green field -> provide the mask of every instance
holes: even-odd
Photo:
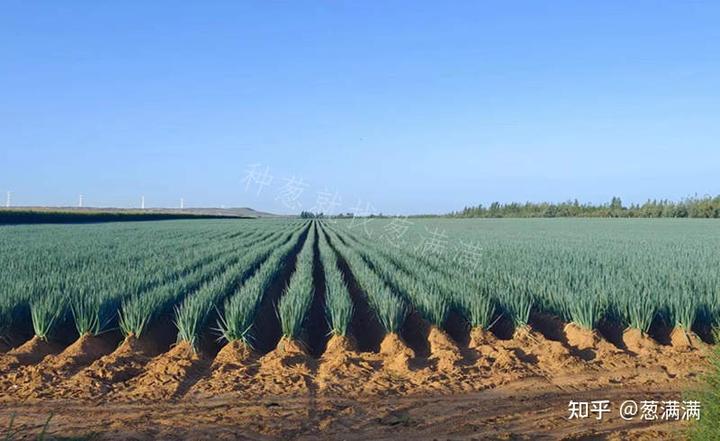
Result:
[[[319,356],[330,333],[341,335],[371,332],[360,326],[350,326],[354,316],[369,313],[385,333],[400,333],[412,312],[440,328],[474,327],[491,328],[501,322],[516,329],[528,326],[534,313],[550,314],[592,330],[608,324],[647,331],[660,327],[694,330],[703,335],[720,320],[720,229],[715,221],[679,219],[357,219],[337,220],[194,220],[112,223],[88,225],[36,225],[0,227],[0,287],[0,333],[11,342],[34,335],[42,339],[98,334],[119,329],[126,335],[141,336],[156,323],[173,328],[178,341],[187,341],[197,348],[203,339],[238,340],[267,352],[282,336],[303,341]],[[362,335],[354,335],[361,342],[368,340]]]

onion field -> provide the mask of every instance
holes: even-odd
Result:
[[[360,221],[331,219],[318,221],[247,220],[188,221],[70,226],[21,226],[0,228],[0,290],[0,331],[5,341],[19,343],[33,335],[41,340],[98,335],[114,330],[140,338],[159,321],[174,329],[178,339],[198,349],[202,339],[237,341],[269,352],[280,337],[295,340],[318,356],[331,335],[352,336],[367,350],[377,350],[381,337],[367,329],[377,324],[382,333],[402,334],[410,315],[458,337],[462,329],[526,328],[535,313],[548,314],[590,331],[607,326],[636,329],[645,334],[657,328],[680,329],[706,336],[720,319],[720,232],[710,220],[442,220],[376,219]],[[276,293],[271,290],[273,283],[282,285]]]
[[[426,320],[439,327],[447,327],[450,314],[473,327],[491,328],[498,320],[508,320],[515,330],[529,325],[531,313],[549,314],[588,330],[611,326],[648,332],[660,328],[696,331],[709,337],[708,331],[720,323],[720,230],[713,221],[695,220],[544,219],[450,220],[378,220],[361,225],[339,224],[331,229],[341,237],[338,245],[361,274],[369,273],[368,280],[378,274],[389,290],[403,300],[404,309],[417,311]],[[355,234],[346,234],[346,226]]]
[[[351,396],[477,391],[528,378],[588,387],[588,374],[599,384],[618,382],[670,382],[696,376],[720,321],[720,233],[711,220],[572,219],[476,220],[439,219],[367,218],[353,219],[180,220],[73,225],[21,225],[0,227],[0,390],[22,400],[30,397],[168,400],[195,394],[239,394],[249,400],[257,396],[332,394]]]

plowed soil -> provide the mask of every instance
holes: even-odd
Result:
[[[682,439],[683,422],[625,422],[615,412],[601,420],[568,420],[568,401],[608,399],[616,406],[625,400],[682,399],[682,391],[694,386],[704,369],[708,347],[694,335],[673,333],[668,346],[638,332],[625,332],[621,345],[611,343],[597,333],[543,319],[505,339],[477,328],[460,345],[443,330],[429,326],[424,344],[428,352],[419,356],[400,335],[386,335],[377,352],[359,352],[354,338],[331,337],[321,357],[312,357],[305,345],[284,338],[271,353],[261,354],[237,342],[224,346],[217,355],[197,354],[184,343],[155,354],[150,345],[130,337],[113,350],[104,339],[84,337],[63,350],[45,342],[34,341],[0,354],[0,432],[15,414],[14,427],[21,431],[15,439],[34,439],[52,412],[49,436],[116,440],[133,439],[358,439]]]

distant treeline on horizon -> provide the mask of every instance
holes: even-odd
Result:
[[[494,202],[488,206],[481,205],[466,207],[461,211],[453,212],[447,216],[461,218],[476,218],[480,217],[493,218],[568,217],[650,218],[720,218],[720,196],[712,197],[690,197],[678,202],[666,200],[649,200],[642,204],[632,204],[628,206],[624,206],[620,198],[615,196],[609,203],[599,205],[587,204],[581,204],[577,199],[561,203],[535,203],[531,202],[521,203],[506,203]]]

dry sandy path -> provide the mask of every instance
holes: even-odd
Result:
[[[671,389],[616,388],[586,391],[569,391],[531,380],[527,380],[480,392],[434,396],[377,397],[365,399],[294,397],[263,398],[251,401],[243,401],[228,395],[209,399],[159,403],[81,403],[69,401],[29,402],[3,406],[0,412],[0,424],[6,428],[12,413],[17,415],[15,423],[28,438],[37,434],[50,413],[55,413],[50,425],[50,436],[82,436],[100,440],[207,440],[266,439],[303,440],[319,439],[358,440],[404,439],[423,440],[526,439],[636,439],[682,439],[683,423],[655,423],[625,422],[615,414],[602,420],[567,420],[567,405],[569,400],[608,399],[616,405],[627,399],[659,398],[678,399],[681,393]]]

